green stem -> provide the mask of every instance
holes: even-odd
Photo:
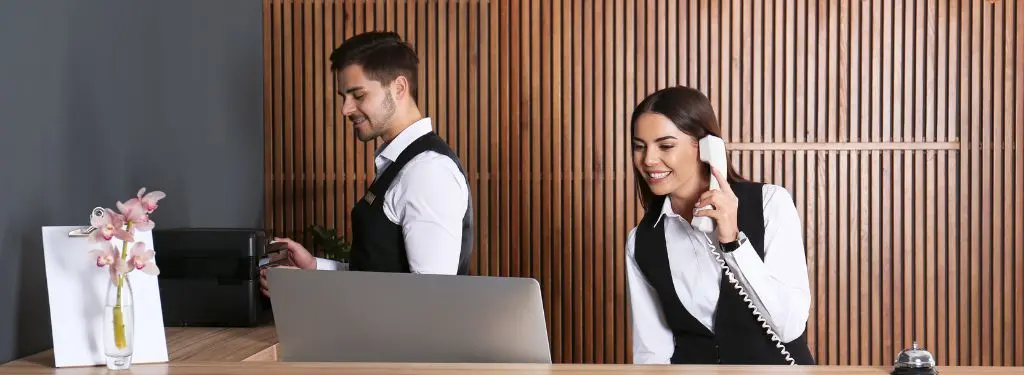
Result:
[[[119,274],[116,276],[117,282],[117,286],[115,306],[113,308],[113,322],[115,346],[119,349],[123,349],[126,345],[125,330],[121,303],[122,299],[122,289],[126,274]],[[123,241],[123,244],[121,253],[122,261],[126,261],[129,247],[129,241]],[[132,230],[132,223],[128,222],[126,230],[130,234]]]

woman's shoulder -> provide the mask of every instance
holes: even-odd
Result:
[[[764,183],[762,189],[762,198],[763,210],[766,222],[775,221],[780,217],[787,217],[791,219],[798,216],[796,203],[791,192],[782,185]]]
[[[774,200],[782,200],[793,204],[792,194],[784,187],[780,185],[773,184],[767,183],[763,183],[762,188],[762,197],[764,202],[768,202]]]
[[[634,226],[628,233],[626,239],[626,255],[628,258],[632,258],[634,253],[635,243],[635,238],[637,230],[637,226]]]
[[[760,182],[753,182],[743,181],[745,182],[733,183],[733,190],[739,195],[745,194],[750,195],[757,194],[758,190],[753,190],[758,188],[761,195],[762,206],[766,209],[779,204],[794,206],[794,201],[790,192],[785,187],[776,184]]]

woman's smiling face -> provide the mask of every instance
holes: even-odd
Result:
[[[635,123],[632,143],[634,167],[641,173],[654,195],[666,195],[675,191],[687,182],[694,178],[699,178],[700,164],[698,143],[696,139],[680,130],[670,119],[658,113],[648,112],[640,116]]]

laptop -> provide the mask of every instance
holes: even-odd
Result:
[[[552,363],[539,282],[529,278],[435,275],[345,271],[322,271],[273,268],[267,273],[278,342],[278,360],[284,362],[407,362],[430,363]]]

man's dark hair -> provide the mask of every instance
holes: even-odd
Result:
[[[410,96],[415,100],[417,96],[418,57],[412,47],[403,41],[397,33],[373,31],[360,34],[346,40],[336,49],[332,53],[330,57],[332,71],[340,71],[353,64],[359,65],[370,79],[377,80],[386,86],[395,80],[400,75],[406,77],[409,83]]]

